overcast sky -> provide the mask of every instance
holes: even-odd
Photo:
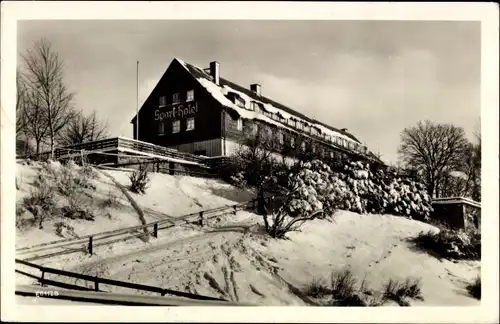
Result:
[[[18,24],[18,49],[21,54],[42,36],[50,40],[54,49],[65,62],[68,87],[76,93],[75,106],[85,111],[96,110],[100,116],[108,121],[111,134],[132,137],[132,126],[129,122],[136,111],[136,61],[140,60],[139,83],[139,104],[144,101],[175,56],[204,68],[213,60],[220,62],[221,76],[247,87],[252,83],[261,83],[263,95],[338,128],[347,128],[373,151],[382,153],[382,160],[392,163],[397,162],[397,150],[401,130],[423,119],[451,123],[464,127],[470,139],[480,119],[480,24],[476,22],[368,21],[109,21],[23,21]]]

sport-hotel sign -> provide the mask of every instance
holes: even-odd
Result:
[[[171,107],[170,106],[170,110],[166,111],[160,111],[160,109],[156,109],[154,112],[155,117],[155,121],[161,121],[165,119],[177,119],[186,117],[190,115],[196,114],[198,111],[197,102],[194,103],[179,104]]]

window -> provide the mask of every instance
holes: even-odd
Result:
[[[240,118],[238,118],[236,122],[236,126],[237,130],[241,131],[243,127],[242,119]]]
[[[194,99],[194,90],[191,90],[187,91],[186,101],[193,101]]]
[[[318,135],[318,132],[316,128],[312,127],[311,128],[311,134],[314,135]]]
[[[256,134],[258,131],[258,125],[255,123],[251,123],[250,126],[251,132],[252,134]]]
[[[295,146],[295,138],[292,136],[290,139],[290,143],[292,148],[296,147]]]
[[[172,122],[172,133],[179,133],[180,131],[180,120],[176,120]]]
[[[282,144],[280,145],[284,144],[284,135],[280,130],[278,133],[279,144]]]
[[[267,138],[270,139],[272,138],[272,130],[273,129],[269,128],[267,130]]]
[[[194,130],[195,128],[195,118],[193,117],[191,117],[187,119],[187,124],[186,131]]]
[[[298,123],[297,121],[297,125],[300,130],[303,130],[304,128],[304,124],[303,123],[299,121]]]
[[[316,149],[314,144],[312,144],[311,147],[312,153],[316,153]]]
[[[251,110],[261,113],[262,111],[262,110],[258,103],[252,101],[250,104]]]
[[[235,97],[235,103],[236,105],[244,108],[245,106],[245,102],[242,98],[238,97]]]
[[[304,151],[305,151],[306,147],[306,144],[303,140],[301,143],[301,150]]]
[[[306,132],[310,132],[310,126],[309,125],[305,125],[304,130]]]
[[[160,122],[159,124],[158,122],[158,135],[162,136],[163,134],[164,136],[165,130],[165,126],[164,122]]]
[[[159,99],[159,107],[163,107],[166,106],[166,96],[160,96]]]
[[[334,156],[334,152],[332,151],[330,151],[330,158],[332,158],[333,160]]]
[[[180,97],[179,93],[175,93],[174,95],[173,93],[172,102],[173,103],[175,103],[173,104],[180,102]]]

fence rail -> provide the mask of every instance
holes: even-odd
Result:
[[[232,213],[236,214],[236,211],[256,207],[256,199],[233,205],[204,210],[188,214],[172,219],[165,219],[159,220],[145,224],[109,231],[86,235],[78,238],[71,238],[54,241],[16,249],[16,254],[21,257],[26,261],[32,261],[62,255],[80,252],[87,252],[93,255],[93,249],[97,247],[112,244],[121,241],[126,241],[133,238],[152,236],[157,239],[159,231],[183,224],[189,223],[201,226],[206,225],[208,220],[228,213]]]
[[[45,274],[54,274],[69,278],[73,278],[95,283],[93,291],[104,292],[104,290],[100,289],[98,285],[104,285],[120,287],[156,293],[160,294],[161,296],[170,295],[187,298],[201,300],[210,300],[225,301],[224,299],[194,294],[158,287],[121,281],[94,276],[76,273],[64,270],[47,267],[28,262],[20,259],[14,261],[18,264],[41,271],[41,275],[39,277],[28,273],[18,269],[15,272],[32,278],[36,278],[41,285],[47,285],[70,289],[81,290],[93,290],[90,288],[53,280],[45,278]]]
[[[143,153],[156,155],[179,160],[179,162],[186,161],[204,164],[206,158],[186,152],[180,152],[176,150],[149,143],[121,137],[115,137],[101,140],[77,144],[54,149],[54,159],[60,159],[72,154],[71,151],[76,152],[81,150],[90,151],[88,154],[97,153],[101,150],[122,149],[127,149]],[[38,158],[46,159],[50,156],[50,152],[43,152],[38,155]]]

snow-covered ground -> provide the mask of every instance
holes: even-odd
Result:
[[[366,278],[369,287],[378,291],[389,278],[404,280],[407,276],[421,278],[423,301],[411,301],[411,305],[479,305],[479,301],[468,296],[464,287],[480,272],[480,262],[459,262],[441,261],[425,253],[414,250],[407,239],[429,229],[436,229],[425,223],[389,215],[363,215],[342,211],[337,212],[334,222],[323,220],[315,220],[305,224],[300,232],[289,233],[289,240],[273,240],[262,231],[262,218],[248,211],[240,211],[235,215],[227,215],[211,221],[204,228],[188,224],[160,231],[158,239],[153,239],[146,243],[137,239],[96,248],[94,256],[78,253],[36,261],[47,266],[120,280],[184,291],[258,305],[306,305],[307,301],[293,292],[295,288],[301,289],[316,279],[328,280],[332,271],[349,267],[360,280]],[[160,174],[152,174],[150,187],[144,196],[134,195],[140,205],[152,210],[147,216],[149,220],[170,216],[174,217],[199,210],[248,200],[251,195],[218,181],[185,177],[176,177]],[[119,181],[125,184],[128,180],[126,173],[121,171],[108,171]],[[134,293],[125,288],[102,286],[103,289],[119,293]],[[18,235],[18,239],[31,243],[32,231]],[[19,277],[17,283],[29,284],[32,280]],[[98,222],[93,222],[94,229],[104,231],[111,228],[97,227]],[[136,215],[131,209],[129,217],[139,223]],[[30,172],[24,168],[26,175]]]
[[[143,211],[146,221],[150,222],[164,218],[177,217],[194,212],[228,205],[232,205],[253,199],[256,195],[251,192],[238,189],[220,180],[168,175],[159,173],[151,173],[149,176],[151,180],[145,196],[129,192]],[[96,189],[91,191],[92,202],[98,212],[98,216],[95,221],[71,220],[65,218],[64,222],[73,227],[75,234],[79,236],[113,230],[131,226],[141,225],[139,217],[125,196],[108,177],[98,173],[97,179],[91,181]],[[62,219],[56,218],[44,222],[44,229],[39,229],[35,227],[23,232],[16,231],[16,248],[63,239],[56,235],[53,224]],[[16,172],[19,189],[16,193],[16,200],[19,204],[34,188],[33,184],[42,167],[40,163],[33,163],[29,165],[18,161]],[[130,183],[128,171],[103,170],[128,189]],[[118,203],[116,207],[104,208],[99,205],[111,196],[115,197]],[[54,167],[59,167],[56,162]]]

